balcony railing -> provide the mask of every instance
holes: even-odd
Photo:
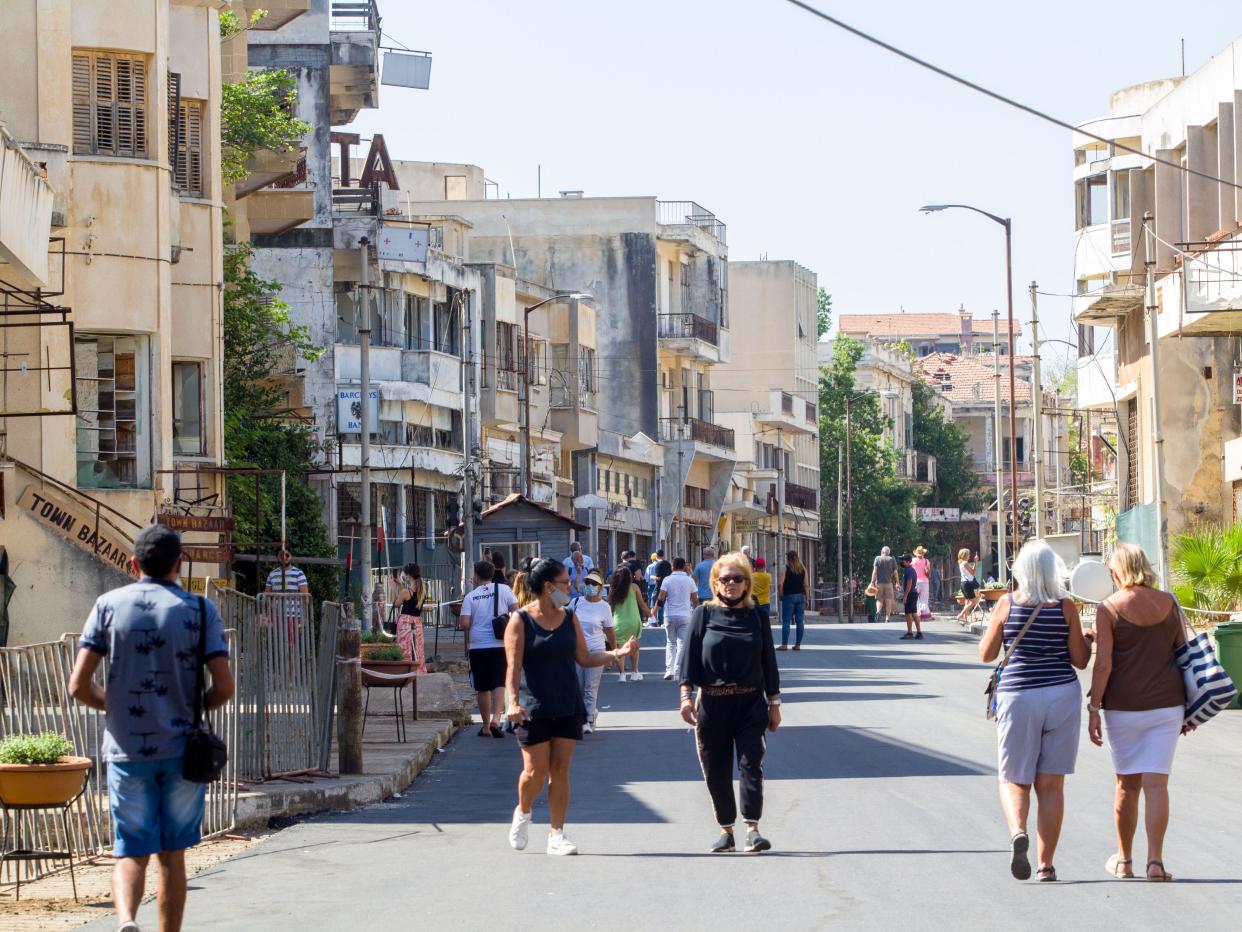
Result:
[[[689,224],[704,230],[723,244],[727,243],[726,234],[726,225],[710,211],[693,201],[657,201],[658,223],[665,225],[678,225]]]
[[[330,7],[330,30],[341,32],[379,32],[381,20],[376,0],[333,0]]]
[[[692,313],[680,313],[676,314],[660,314],[658,322],[658,334],[661,339],[696,339],[710,344],[714,346],[718,344],[718,329],[715,322]]]
[[[817,490],[785,481],[784,488],[785,505],[814,511],[817,507]]]
[[[660,418],[660,438],[665,441],[690,440],[730,450],[735,450],[735,431],[697,418],[687,417],[685,418]]]
[[[1112,221],[1111,227],[1111,251],[1113,255],[1129,255],[1131,251],[1132,240],[1130,219]]]
[[[334,213],[338,214],[364,216],[379,216],[382,209],[381,195],[378,182],[365,187],[335,187],[332,192],[332,208]]]
[[[444,430],[420,425],[412,425],[406,424],[406,446],[424,447],[453,452],[463,452],[463,441],[461,429]]]
[[[519,391],[519,387],[522,381],[523,374],[521,370],[506,368],[498,368],[496,371],[497,383],[497,387],[502,390],[509,391]]]

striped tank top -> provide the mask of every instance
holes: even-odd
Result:
[[[1003,649],[1007,650],[1019,633],[1032,612],[1038,612],[1037,617],[1026,632],[1000,676],[999,690],[1008,692],[1067,684],[1077,682],[1077,674],[1071,664],[1068,649],[1069,628],[1060,603],[1052,605],[1026,606],[1011,603],[1003,632]]]

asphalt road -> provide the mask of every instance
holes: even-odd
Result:
[[[296,825],[192,881],[186,925],[190,930],[453,929],[827,928],[912,929],[1237,929],[1242,921],[1242,884],[1237,841],[1242,832],[1242,713],[1227,714],[1182,741],[1173,776],[1173,818],[1164,860],[1178,881],[1170,885],[1111,880],[1102,865],[1113,848],[1111,776],[1107,753],[1083,739],[1077,774],[1067,782],[1068,814],[1057,861],[1059,884],[1018,883],[1008,875],[1007,837],[996,796],[994,727],[982,715],[986,669],[976,661],[975,642],[947,622],[935,622],[924,642],[898,642],[896,625],[813,626],[802,651],[781,654],[785,725],[767,742],[767,808],[762,825],[775,850],[761,855],[708,855],[716,831],[689,734],[677,716],[675,687],[651,674],[662,668],[662,632],[644,637],[645,682],[622,685],[609,673],[602,689],[601,731],[577,748],[567,833],[582,849],[577,858],[550,858],[543,851],[548,810],[540,798],[528,850],[514,853],[506,843],[520,757],[514,741],[477,738],[473,729],[462,732],[400,800]],[[153,907],[142,910],[152,929]]]

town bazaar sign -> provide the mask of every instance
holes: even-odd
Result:
[[[141,577],[132,567],[133,550],[131,542],[114,529],[101,521],[96,530],[96,519],[81,506],[46,489],[30,485],[23,490],[16,503],[17,508],[46,529],[69,538],[73,543],[129,576],[136,579]]]

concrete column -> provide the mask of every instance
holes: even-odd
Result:
[[[1218,104],[1217,141],[1217,155],[1218,177],[1227,182],[1233,182],[1236,176],[1235,163],[1235,151],[1236,145],[1234,121],[1235,117],[1234,102],[1223,102]],[[1229,185],[1221,184],[1218,188],[1218,217],[1220,229],[1232,230],[1236,227],[1237,213],[1235,198],[1236,190]]]
[[[1187,174],[1185,178],[1186,203],[1186,238],[1190,241],[1202,241],[1220,228],[1218,220],[1218,194],[1219,184],[1199,176]],[[1217,151],[1213,138],[1214,133],[1203,126],[1187,126],[1186,160],[1189,168],[1214,174],[1216,170]]]
[[[1160,271],[1167,271],[1173,267],[1174,248],[1164,243],[1175,243],[1185,238],[1182,226],[1182,173],[1171,166],[1155,163],[1155,204],[1154,209],[1156,241],[1156,268]],[[1163,149],[1154,153],[1160,158],[1176,162],[1180,156],[1173,150]],[[1141,267],[1143,251],[1140,226],[1134,249]]]

